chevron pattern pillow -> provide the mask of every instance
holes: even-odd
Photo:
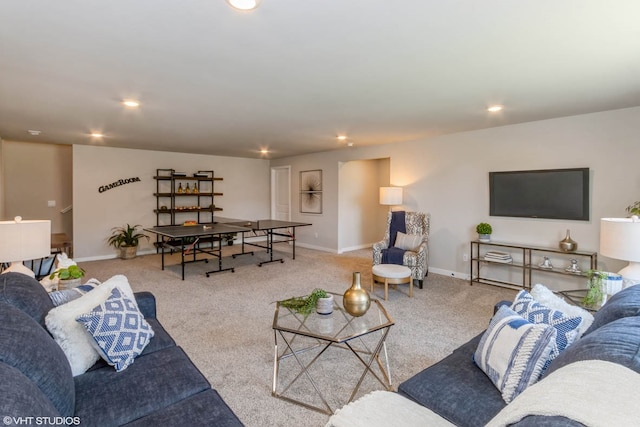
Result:
[[[522,290],[517,295],[511,306],[511,309],[532,323],[538,324],[542,323],[554,327],[557,331],[555,343],[548,360],[543,369],[543,373],[551,362],[554,359],[567,347],[573,343],[579,336],[579,328],[582,321],[582,317],[565,315],[562,311],[550,308],[540,303],[530,294],[526,290]]]
[[[476,364],[491,380],[500,391],[505,402],[509,403],[529,386],[537,382],[554,344],[557,330],[548,325],[531,323],[506,306],[501,306],[490,322],[488,329],[484,333],[474,354],[474,360]]]
[[[154,335],[152,328],[145,320],[138,308],[131,299],[125,297],[118,287],[115,287],[106,301],[97,306],[89,313],[83,314],[77,317],[76,321],[82,324],[92,336],[95,342],[95,348],[104,360],[119,372],[127,368],[144,349]]]

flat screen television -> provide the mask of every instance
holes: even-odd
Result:
[[[564,169],[489,172],[490,190],[490,215],[494,216],[578,220],[588,221],[590,212],[589,168]]]

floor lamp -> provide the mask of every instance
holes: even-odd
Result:
[[[394,206],[401,205],[403,201],[403,189],[400,187],[380,187],[379,198],[379,203],[382,205],[388,205],[391,211],[393,205]]]
[[[640,221],[637,216],[630,218],[601,218],[600,241],[600,251],[602,255],[612,258],[627,261],[630,264],[618,272],[623,278],[625,287],[635,284],[640,284]]]
[[[35,273],[21,263],[24,261],[44,258],[50,256],[51,252],[51,222],[48,220],[23,220],[18,215],[14,221],[0,221],[0,262],[11,262],[11,266],[3,272],[19,272],[35,278]]]

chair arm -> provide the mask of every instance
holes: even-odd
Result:
[[[144,291],[142,292],[135,292],[134,295],[140,311],[145,318],[156,318],[156,301],[155,296],[150,292]]]

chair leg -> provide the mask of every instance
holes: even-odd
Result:
[[[423,289],[423,280],[416,279],[412,279],[415,286],[417,282],[417,286],[419,289]]]

